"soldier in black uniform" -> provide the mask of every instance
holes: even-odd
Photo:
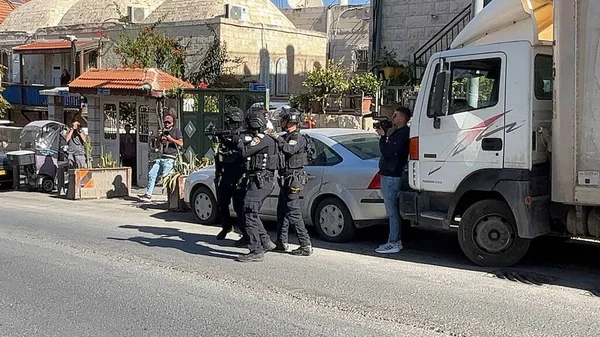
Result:
[[[289,252],[288,239],[288,233],[290,225],[294,227],[301,247],[291,251],[291,254],[301,256],[308,256],[312,254],[312,244],[304,222],[300,208],[300,204],[299,193],[307,183],[307,175],[303,168],[308,164],[308,142],[304,135],[300,134],[298,127],[300,120],[300,112],[293,110],[284,110],[280,115],[281,128],[287,133],[279,137],[275,136],[279,149],[279,154],[284,159],[282,165],[279,170],[279,182],[280,190],[277,211],[278,227],[276,247],[276,251]]]
[[[223,240],[226,236],[233,228],[234,222],[230,213],[229,206],[233,197],[233,203],[234,209],[237,215],[237,227],[241,230],[242,238],[234,244],[239,247],[245,247],[248,243],[248,238],[244,228],[243,213],[243,199],[245,190],[238,188],[238,183],[242,177],[244,170],[244,161],[237,148],[237,143],[233,143],[233,136],[239,133],[243,128],[243,113],[241,109],[227,111],[224,115],[225,121],[225,132],[229,131],[232,133],[220,135],[218,152],[215,158],[215,183],[217,187],[217,197],[218,209],[222,224],[222,231],[216,236],[217,240]]]
[[[241,262],[247,262],[262,261],[265,252],[273,250],[276,246],[271,240],[260,219],[258,213],[264,201],[272,192],[274,188],[274,173],[278,166],[277,148],[273,138],[264,134],[267,124],[266,118],[262,112],[252,111],[246,115],[246,126],[250,134],[237,138],[237,146],[245,160],[245,167],[243,184],[246,188],[246,193],[244,197],[244,214],[245,226],[249,241],[248,247],[250,252],[237,258]]]

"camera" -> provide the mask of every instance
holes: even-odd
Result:
[[[381,129],[385,131],[386,131],[392,127],[392,122],[386,119],[381,119],[374,123],[373,126],[376,129]]]
[[[164,136],[165,137],[170,135],[169,131],[163,131],[162,136]]]

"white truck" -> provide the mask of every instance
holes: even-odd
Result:
[[[546,234],[600,239],[600,0],[492,0],[465,28],[453,41],[451,49],[432,56],[424,73],[412,120],[408,180],[411,190],[401,193],[400,206],[402,216],[414,224],[426,226],[457,227],[460,246],[467,257],[476,264],[484,266],[508,266],[516,263],[525,255],[532,239]]]

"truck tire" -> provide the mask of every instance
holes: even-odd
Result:
[[[467,209],[462,216],[458,231],[458,238],[460,246],[465,255],[475,264],[486,267],[506,267],[515,264],[524,257],[530,245],[530,240],[519,237],[514,216],[510,208],[505,202],[491,199],[476,202]]]

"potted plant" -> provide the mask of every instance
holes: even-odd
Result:
[[[333,95],[339,95],[338,102],[340,102],[344,93],[347,92],[349,86],[348,81],[348,72],[341,62],[336,62],[333,60],[328,60],[326,67],[318,67],[307,73],[307,79],[301,84],[309,89],[309,93],[312,99],[319,104],[319,108],[313,108],[314,111],[320,111],[324,113],[326,108],[328,99]]]
[[[130,167],[120,167],[118,160],[114,159],[111,152],[104,152],[104,148],[101,145],[101,151],[100,160],[97,167],[91,168],[91,160],[88,160],[88,168],[73,169],[69,170],[69,180],[67,188],[67,198],[72,200],[87,199],[108,198],[128,196],[131,190],[131,179],[132,171]],[[92,158],[90,154],[88,158]]]
[[[188,175],[202,168],[212,164],[212,161],[208,158],[204,157],[200,159],[193,157],[190,162],[186,162],[181,154],[177,154],[172,171],[161,180],[162,185],[167,188],[168,204],[169,210],[180,211],[186,208],[185,204],[183,201],[185,180]]]
[[[349,85],[349,90],[350,94],[361,95],[362,100],[361,104],[362,108],[362,112],[370,111],[371,105],[374,97],[379,90],[380,86],[380,83],[377,77],[371,72],[366,72],[368,73],[357,74],[353,76],[350,80]]]
[[[397,53],[393,50],[389,50],[384,46],[381,51],[381,55],[374,64],[375,67],[383,72],[385,79],[391,79],[396,77],[400,75],[402,71],[402,66],[397,60]]]

